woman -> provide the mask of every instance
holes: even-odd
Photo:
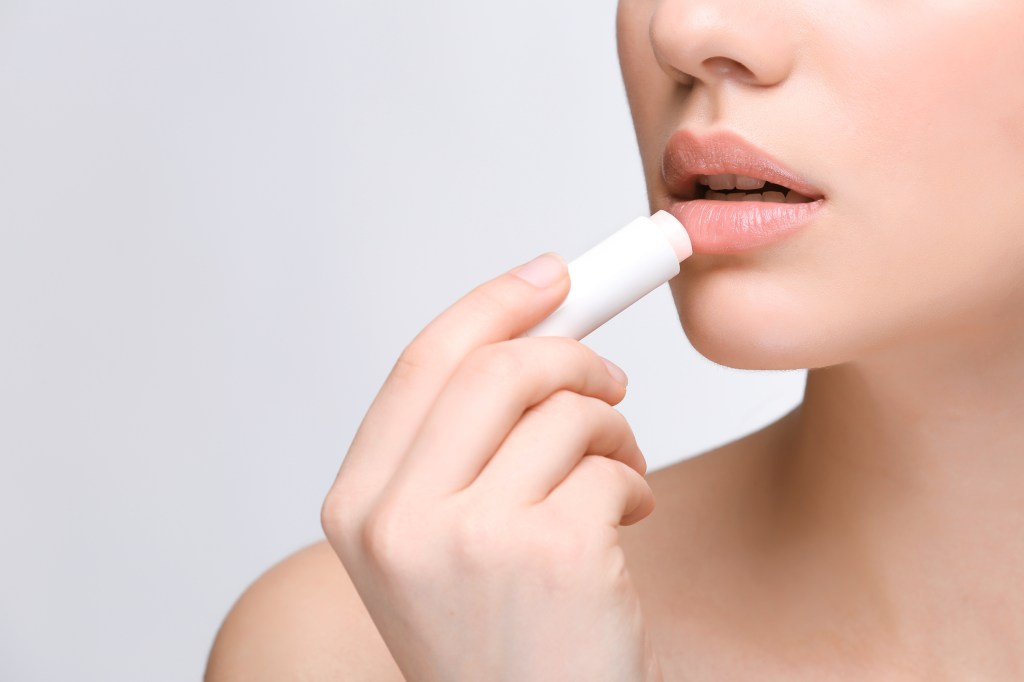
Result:
[[[483,284],[443,313],[410,343],[367,413],[324,506],[325,543],[290,558],[260,579],[230,613],[211,655],[208,679],[485,680],[1024,680],[1024,342],[1024,5],[1017,0],[795,1],[621,0],[618,10],[619,55],[645,172],[651,210],[685,211],[696,250],[671,284],[681,323],[696,349],[715,362],[738,368],[810,368],[803,405],[755,434],[649,475],[628,426],[613,406],[625,396],[625,379],[581,343],[559,338],[513,339],[556,308],[569,288],[562,262],[551,256]],[[736,200],[806,204],[786,209],[726,204]],[[807,219],[798,225],[765,222],[782,209]],[[799,192],[770,196],[765,179]]]

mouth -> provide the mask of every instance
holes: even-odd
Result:
[[[716,201],[757,201],[794,204],[812,202],[816,198],[809,197],[787,186],[751,176],[732,174],[716,174],[711,176],[699,175],[695,188],[679,198],[686,199],[700,199]]]
[[[825,198],[823,192],[799,175],[737,135],[726,131],[700,138],[688,130],[681,130],[672,135],[666,147],[662,164],[662,175],[666,188],[671,196],[681,200],[742,201],[763,201],[779,203],[808,203]]]
[[[826,204],[824,193],[804,178],[734,133],[723,131],[699,138],[689,130],[679,130],[670,137],[663,159],[662,175],[668,195],[662,207],[680,220],[689,234],[695,253],[718,254],[736,253],[771,245],[793,235],[812,222]]]

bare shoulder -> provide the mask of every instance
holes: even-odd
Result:
[[[777,678],[766,673],[768,662],[753,653],[765,633],[752,624],[759,582],[751,574],[751,567],[759,566],[756,548],[765,529],[757,524],[771,498],[773,455],[785,449],[789,422],[785,416],[762,429],[698,455],[649,473],[646,477],[656,499],[653,514],[631,526],[620,527],[620,539],[639,598],[667,680],[678,679],[798,679],[783,675]],[[755,660],[751,669],[742,667]]]
[[[646,478],[655,496],[656,506],[651,515],[639,523],[622,529],[624,538],[639,553],[646,554],[645,544],[653,551],[656,545],[675,544],[682,550],[699,551],[706,557],[706,552],[723,547],[723,532],[737,529],[732,522],[757,515],[752,508],[761,503],[771,483],[771,471],[775,464],[772,457],[785,449],[790,432],[792,412],[758,430],[708,451],[649,473]]]
[[[742,506],[756,504],[756,482],[764,479],[763,455],[777,448],[782,421],[709,452],[653,472],[646,476],[657,498],[655,512],[635,525],[620,528],[622,545],[655,634],[665,652],[678,653],[693,674],[698,656],[677,649],[681,636],[705,643],[690,626],[707,631],[717,615],[722,617],[722,630],[733,637],[739,617],[736,613],[723,613],[724,603],[703,604],[701,595],[721,594],[724,582],[730,580],[727,567],[747,564],[735,555],[749,510]],[[238,599],[218,633],[207,668],[206,682],[316,680],[343,679],[352,682],[405,682],[338,557],[325,541],[301,550],[268,570]],[[708,646],[700,658],[719,654]],[[675,673],[671,659],[666,666]]]
[[[326,542],[320,542],[295,553],[270,569],[254,582],[235,604],[220,629],[211,652],[205,678],[207,682],[317,680],[343,679],[353,682],[405,682],[339,559]]]

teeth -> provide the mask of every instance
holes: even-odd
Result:
[[[703,184],[708,185],[712,190],[736,189],[736,176],[731,174],[719,174],[708,176],[704,175],[700,176],[699,181]]]
[[[713,190],[739,189],[746,190],[760,189],[766,184],[766,180],[746,176],[731,174],[718,174],[716,175],[702,175],[698,178],[700,183],[708,186]]]
[[[766,180],[746,176],[736,175],[736,185],[737,189],[746,190],[760,189],[766,184]]]
[[[722,193],[709,190],[706,194],[706,200],[735,201],[757,201],[781,203],[798,203],[811,202],[810,198],[800,194],[794,190],[790,190],[787,194],[775,191],[771,191],[763,193],[754,193],[750,194],[737,192],[731,193]]]

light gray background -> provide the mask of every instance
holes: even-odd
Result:
[[[3,466],[0,482],[0,680],[181,680],[200,677],[216,627],[245,586],[284,555],[320,538],[318,507],[363,414],[401,349],[423,325],[472,286],[548,249],[572,257],[647,208],[640,166],[615,54],[613,2],[459,1],[384,3],[349,0],[6,0],[0,3],[0,447]],[[711,365],[688,346],[664,286],[584,341],[628,370],[631,393],[622,404],[653,470],[757,428],[797,404],[804,372],[740,372]]]

